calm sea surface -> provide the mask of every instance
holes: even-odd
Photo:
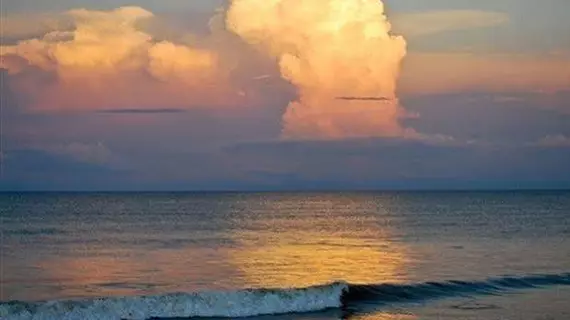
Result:
[[[570,192],[348,193],[22,193],[0,194],[1,232],[1,292],[0,317],[7,319],[139,319],[181,315],[158,310],[165,305],[186,304],[185,316],[251,316],[268,313],[287,313],[266,319],[570,319]],[[299,291],[285,289],[318,286]],[[188,295],[166,295],[178,291]],[[306,314],[295,311],[319,311]],[[245,288],[274,290],[240,290]]]

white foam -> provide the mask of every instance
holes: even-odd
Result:
[[[53,301],[35,304],[16,302],[0,303],[0,318],[8,320],[52,320],[59,319],[63,320],[126,319],[140,320],[156,317],[244,317],[260,315],[276,314],[317,311],[341,306],[341,296],[348,287],[346,283],[334,283],[329,285],[317,286],[300,289],[257,289],[223,292],[216,291],[193,293],[182,293],[151,296],[106,298],[72,301]]]

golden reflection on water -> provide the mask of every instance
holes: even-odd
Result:
[[[244,282],[255,287],[300,287],[337,281],[369,284],[390,282],[394,283],[406,281],[406,248],[390,239],[389,222],[377,203],[366,203],[349,201],[342,197],[328,197],[320,200],[306,202],[300,208],[286,201],[265,203],[260,211],[266,214],[271,212],[271,217],[264,217],[248,223],[248,228],[238,228],[234,238],[240,241],[240,249],[231,253],[233,262],[243,274]]]
[[[342,280],[352,283],[366,283],[399,282],[404,280],[405,257],[402,252],[395,250],[394,246],[386,243],[369,243],[355,238],[351,239],[319,233],[298,233],[293,235],[285,235],[277,240],[269,241],[263,245],[257,245],[247,246],[240,250],[233,252],[234,263],[243,272],[246,282],[253,286],[268,287],[287,287],[291,286],[300,287]],[[289,237],[294,236],[294,241]]]

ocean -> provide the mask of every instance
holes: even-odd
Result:
[[[1,232],[0,319],[177,319],[193,317],[314,320],[340,319],[570,319],[570,192],[554,191],[504,192],[345,192],[279,193],[0,193]]]

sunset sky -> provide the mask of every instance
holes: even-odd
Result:
[[[2,5],[1,117],[2,163],[0,190],[213,190],[570,188],[570,2],[566,0],[429,0],[313,0],[165,0],[161,1],[139,0],[3,0]]]

